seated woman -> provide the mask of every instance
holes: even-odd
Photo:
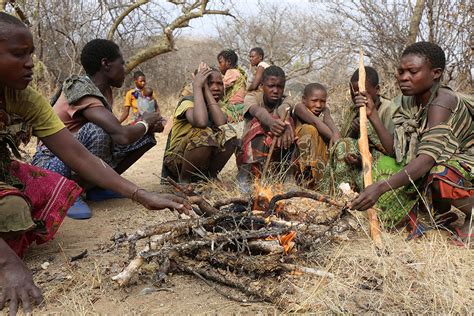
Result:
[[[246,92],[246,85],[247,77],[243,69],[238,66],[238,57],[234,50],[222,50],[217,56],[219,68],[223,76],[224,88],[224,96],[222,101],[225,106],[224,110],[227,115],[227,119],[229,123],[240,122],[243,120],[244,99]]]
[[[444,226],[453,220],[454,216],[447,216],[453,205],[467,216],[462,226],[453,228],[460,238],[466,240],[472,236],[472,212],[474,205],[474,186],[473,182],[474,160],[474,125],[473,121],[474,107],[474,99],[469,96],[456,93],[447,87],[441,85],[440,82],[446,63],[444,51],[437,45],[429,42],[419,42],[409,46],[404,50],[398,69],[397,80],[403,95],[396,100],[401,104],[394,116],[395,134],[393,140],[380,137],[384,147],[389,154],[394,154],[401,170],[368,186],[352,204],[352,209],[365,210],[382,201],[390,200],[393,190],[406,188],[415,182],[424,199],[412,210],[410,218],[413,224],[412,238],[420,235],[425,229],[425,225],[418,225],[415,220],[416,210],[426,206],[430,208],[431,218],[444,220]],[[356,97],[356,105],[361,106],[366,105],[369,119],[377,121],[375,106],[365,94]],[[382,133],[376,128],[377,134]]]
[[[157,143],[152,133],[163,130],[160,113],[146,113],[134,126],[122,126],[112,112],[113,97],[112,87],[121,87],[125,78],[124,63],[119,47],[110,40],[96,39],[87,43],[84,47],[81,54],[81,61],[87,76],[72,76],[65,81],[62,87],[62,92],[54,103],[53,109],[64,124],[80,143],[86,147],[91,153],[100,158],[120,174],[126,170]],[[56,172],[69,179],[72,177],[71,168],[49,150],[44,143],[40,143],[33,159],[33,164],[42,168]],[[88,218],[92,215],[86,204],[79,199],[76,203],[75,207],[70,209],[68,216],[75,218]],[[95,188],[87,192],[87,199],[98,200],[117,196],[110,192]]]
[[[0,165],[0,283],[2,290],[0,297],[0,311],[8,301],[11,315],[15,315],[20,303],[23,307],[25,314],[31,313],[31,297],[38,303],[42,300],[41,291],[34,284],[31,273],[20,258],[26,248],[34,242],[43,243],[53,238],[63,220],[67,210],[82,191],[78,185],[56,173],[29,165],[13,158],[11,152],[19,159],[18,145],[29,141],[31,135],[37,136],[49,149],[83,178],[101,187],[111,189],[151,209],[175,208],[179,211],[185,211],[188,206],[182,205],[185,201],[177,196],[165,194],[154,194],[143,189],[119,176],[115,171],[92,154],[74,138],[54,112],[46,99],[27,85],[32,81],[34,63],[31,56],[34,50],[32,34],[20,20],[0,11]],[[145,128],[141,125],[142,134]]]
[[[168,173],[175,179],[181,182],[190,182],[201,177],[216,177],[235,151],[236,145],[236,132],[227,122],[226,116],[222,109],[223,105],[221,101],[224,92],[224,88],[221,74],[216,70],[210,68],[202,62],[193,81],[194,95],[180,100],[173,116],[173,125],[168,144],[164,156],[164,165]]]

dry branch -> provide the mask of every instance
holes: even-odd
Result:
[[[372,156],[369,148],[367,126],[367,115],[365,106],[359,108],[360,118],[360,137],[358,142],[360,151],[362,158],[364,185],[366,187],[372,184]],[[368,215],[370,234],[376,246],[380,248],[382,245],[380,224],[379,223],[375,209],[372,208],[367,211]],[[359,82],[358,80],[359,93],[366,92],[366,74],[364,64],[364,58],[363,51],[362,48],[360,52],[359,71]]]
[[[236,198],[232,198],[221,200],[219,200],[214,203],[214,207],[217,209],[227,205],[234,204],[246,205],[249,203],[249,199],[244,197],[234,197]]]
[[[197,196],[197,195],[192,189],[192,188],[179,184],[169,177],[167,177],[167,181],[180,192],[181,192],[188,196],[189,198],[190,203],[198,205],[200,209],[205,215],[210,216],[214,215],[220,212],[219,211],[219,210],[208,203],[204,198]]]

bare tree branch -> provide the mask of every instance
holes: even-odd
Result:
[[[150,0],[138,0],[138,1],[134,3],[129,6],[115,19],[113,24],[108,33],[107,38],[108,40],[112,40],[115,33],[118,27],[122,22],[125,18],[127,16],[134,10],[139,7],[145,4],[149,3]]]

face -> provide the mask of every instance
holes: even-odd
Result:
[[[116,59],[112,61],[109,61],[106,59],[103,60],[102,63],[104,65],[106,70],[106,74],[111,86],[118,88],[120,88],[122,85],[124,81],[125,77],[125,70],[124,65],[125,63],[122,57],[123,56],[121,56]]]
[[[211,93],[215,100],[217,102],[222,99],[222,98],[224,94],[224,86],[222,77],[220,73],[216,71],[212,71],[208,78],[208,83]]]
[[[251,51],[249,54],[249,60],[252,66],[257,66],[262,60],[261,56],[256,52],[255,51]]]
[[[303,96],[303,102],[305,105],[314,115],[319,116],[326,106],[327,92],[323,90],[319,89],[313,89],[308,96]]]
[[[25,89],[32,80],[34,63],[33,65],[32,55],[34,51],[33,39],[31,34],[26,28],[20,27],[11,27],[5,39],[0,39],[0,85],[9,87],[14,89],[21,90]]]
[[[145,97],[151,98],[153,95],[153,90],[150,90],[146,89],[143,94]]]
[[[375,88],[367,79],[366,82],[366,91],[370,96],[375,104],[377,104],[377,100],[379,95],[379,86],[378,84]],[[350,83],[350,89],[352,101],[355,103],[355,92],[359,92],[359,88],[358,83],[357,81]]]
[[[144,88],[146,84],[146,80],[144,76],[139,76],[138,78],[134,80],[136,88],[141,89],[143,89]]]
[[[285,82],[286,82],[284,78],[273,76],[269,76],[262,84],[265,104],[272,106],[277,104],[282,98],[285,86]]]
[[[218,65],[219,69],[223,75],[225,73],[229,68],[230,70],[230,61],[227,60],[222,57],[219,57],[218,60]]]
[[[410,54],[402,57],[397,72],[396,78],[402,93],[407,96],[412,96],[421,95],[429,91],[434,84],[441,76],[442,72],[442,68],[432,68],[430,63],[425,57],[418,55]]]

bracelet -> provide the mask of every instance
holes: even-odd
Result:
[[[139,124],[144,126],[145,128],[145,133],[143,134],[147,134],[149,128],[149,124],[146,122],[142,120],[137,122],[136,123],[137,126]]]
[[[141,190],[146,191],[146,190],[137,186],[136,188],[131,195],[130,199],[134,202],[139,203],[137,199],[136,200],[136,196],[138,192],[139,191]]]

